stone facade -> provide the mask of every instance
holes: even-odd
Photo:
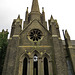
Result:
[[[64,36],[65,40],[66,41],[62,41],[60,35],[59,26],[56,20],[51,16],[50,20],[48,20],[49,24],[49,31],[47,28],[47,22],[45,20],[45,15],[44,8],[42,8],[42,13],[40,13],[39,9],[38,0],[33,0],[31,11],[29,14],[28,9],[28,7],[27,7],[25,20],[23,26],[23,30],[22,27],[22,19],[20,19],[20,15],[19,14],[18,18],[13,21],[11,29],[11,33],[8,46],[7,51],[6,57],[4,65],[3,74],[1,75],[74,75],[75,73],[75,45],[73,46],[72,46],[70,38],[68,33],[66,30]],[[66,61],[71,62],[69,65]],[[35,59],[38,60],[36,62],[38,63],[35,63]],[[33,59],[35,58],[34,57],[38,57],[37,58]],[[35,65],[33,64],[37,64]],[[65,45],[64,43],[65,42]]]

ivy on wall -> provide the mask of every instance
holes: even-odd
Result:
[[[8,43],[8,38],[7,40],[8,35],[8,31],[6,30],[5,32],[3,29],[1,33],[0,31],[0,75],[2,75],[2,72],[4,61],[6,53],[6,51]]]

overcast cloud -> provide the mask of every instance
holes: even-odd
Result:
[[[43,11],[41,10],[43,6],[45,10],[46,21],[48,22],[48,19],[50,19],[51,13],[53,15],[54,19],[57,19],[60,29],[62,38],[63,39],[62,33],[62,29],[67,29],[70,35],[72,40],[74,40],[75,38],[75,0],[38,0],[39,2],[40,11]],[[29,13],[31,9],[32,0],[0,0],[0,31],[3,29],[8,29],[10,33],[12,23],[14,18],[15,19],[16,19],[18,15],[19,13],[24,22],[25,16],[25,12],[27,7],[29,7]]]

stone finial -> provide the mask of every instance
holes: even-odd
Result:
[[[42,7],[42,20],[45,21],[45,16],[44,7]]]
[[[70,39],[70,37],[67,30],[65,30],[65,39],[66,37],[69,41]]]
[[[28,12],[28,6],[26,11]]]
[[[53,16],[51,14],[51,19],[50,17],[51,22],[55,22]]]
[[[42,7],[42,12],[44,12],[44,7]]]
[[[20,19],[20,15],[19,14],[17,19]]]
[[[53,19],[53,16],[51,14],[51,19]]]
[[[25,21],[28,21],[28,6],[27,8],[25,17]]]

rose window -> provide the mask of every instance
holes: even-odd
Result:
[[[29,34],[29,38],[34,41],[37,41],[41,39],[42,37],[42,32],[41,31],[37,29],[32,29],[34,30],[31,30]]]

